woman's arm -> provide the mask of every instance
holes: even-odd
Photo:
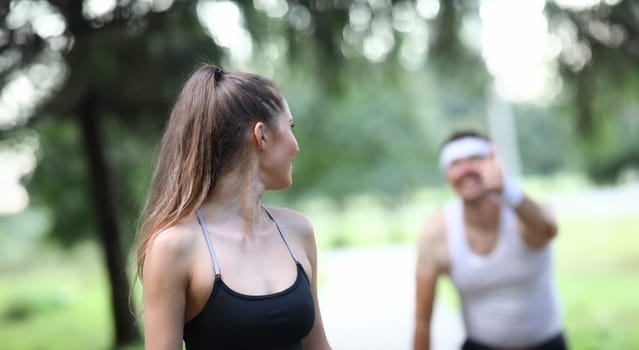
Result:
[[[145,258],[142,282],[143,286],[145,349],[152,350],[182,350],[182,341],[185,313],[186,293],[189,264],[189,249],[185,235],[176,228],[171,228],[160,233],[149,247]]]
[[[302,222],[303,238],[303,242],[308,259],[311,265],[311,289],[314,301],[315,311],[315,316],[314,325],[310,333],[303,341],[305,349],[316,350],[330,350],[331,348],[328,342],[325,332],[322,319],[318,300],[317,285],[317,251],[315,238],[312,226],[308,220],[303,215],[300,219]]]

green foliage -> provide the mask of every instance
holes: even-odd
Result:
[[[23,349],[108,349],[113,330],[110,320],[110,309],[108,303],[108,288],[105,271],[100,266],[99,253],[94,245],[78,246],[73,251],[61,253],[60,251],[42,248],[33,257],[39,264],[4,272],[0,277],[0,283],[3,287],[0,291],[0,338],[3,344],[3,348],[16,350]],[[19,311],[22,315],[18,318],[8,317]]]
[[[621,177],[625,170],[629,170],[632,168],[639,169],[639,142],[637,145],[630,148],[625,148],[618,150],[614,153],[606,158],[594,160],[590,163],[587,170],[594,182],[601,184],[607,184],[616,183]]]
[[[130,247],[135,237],[139,217],[142,211],[155,160],[155,149],[160,137],[160,131],[149,128],[146,133],[141,133],[137,130],[129,128],[112,119],[104,126],[108,137],[107,142],[110,146],[107,155],[113,167],[112,178],[114,185],[114,196],[117,200],[116,205],[118,214],[122,221],[122,229],[124,247]]]
[[[29,265],[29,259],[39,247],[42,238],[49,233],[52,219],[51,213],[46,209],[42,207],[36,208],[33,206],[17,214],[9,215],[0,215],[0,258],[0,271],[6,270],[20,266]]]
[[[518,106],[513,110],[516,116],[517,134],[524,174],[551,175],[568,171],[575,171],[582,168],[583,164],[579,148],[575,141],[574,129],[571,127],[569,117],[547,109],[537,108],[533,106]]]
[[[639,242],[634,229],[639,223],[637,214],[630,215],[593,217],[569,219],[560,222],[561,232],[558,238],[556,249],[557,263],[557,279],[565,314],[566,330],[571,348],[578,349],[631,349],[639,347],[639,340],[632,329],[624,325],[634,325],[634,320],[639,311],[636,294],[639,283],[636,277],[639,252]]]
[[[564,84],[563,100],[560,108],[568,111],[573,117],[573,128],[578,132],[580,148],[589,176],[598,183],[613,183],[619,181],[619,174],[628,168],[638,166],[636,152],[639,136],[639,107],[636,102],[636,97],[639,86],[639,74],[636,68],[639,61],[639,53],[634,49],[638,43],[636,34],[639,29],[639,12],[635,11],[636,2],[631,0],[624,0],[612,3],[603,2],[582,8],[563,8],[549,1],[546,7],[551,32],[556,33],[563,42],[561,52],[558,61]]]
[[[57,121],[51,120],[46,120],[39,124],[37,130],[40,135],[40,147],[38,151],[39,163],[28,186],[32,199],[32,205],[36,207],[48,208],[52,216],[51,230],[52,236],[64,246],[88,237],[94,237],[89,233],[93,232],[94,212],[87,203],[91,203],[88,192],[89,185],[86,161],[79,140],[80,136],[75,124],[68,120]]]
[[[285,90],[296,120],[296,131],[301,151],[295,162],[295,189],[304,189],[307,193],[316,194],[322,193],[338,197],[374,188],[384,191],[384,186],[395,187],[392,181],[406,175],[399,172],[388,174],[383,167],[403,161],[397,158],[398,153],[410,151],[401,141],[408,139],[415,139],[419,134],[413,111],[407,110],[406,98],[397,89],[379,90],[370,84],[357,89],[351,84],[344,95],[338,97],[322,96],[318,98],[298,98],[299,95],[310,95],[311,91],[300,85]]]
[[[307,73],[294,70],[282,79],[282,85],[296,121],[295,131],[301,150],[294,163],[294,187],[284,195],[290,198],[325,196],[339,200],[358,193],[377,193],[390,205],[425,184],[442,184],[442,178],[437,161],[440,144],[452,130],[461,127],[476,126],[483,127],[486,123],[482,113],[476,112],[483,109],[482,99],[471,93],[452,93],[446,89],[457,89],[456,83],[439,83],[435,75],[428,71],[416,73],[385,69],[381,65],[364,76],[351,72],[344,73],[346,81],[339,95],[330,94],[312,85],[313,78]]]
[[[464,17],[477,13],[477,4],[441,4],[439,16],[430,22],[429,60],[415,72],[400,66],[398,48],[405,38],[403,33],[392,30],[397,45],[383,63],[373,63],[362,55],[362,45],[373,29],[373,20],[393,19],[386,7],[365,7],[373,17],[365,27],[355,30],[349,22],[349,6],[329,6],[321,1],[294,5],[309,12],[309,27],[295,27],[288,17],[270,18],[250,2],[238,1],[254,43],[256,61],[265,61],[260,67],[273,67],[299,122],[297,132],[302,152],[295,163],[296,185],[282,197],[306,197],[320,194],[339,199],[351,194],[374,191],[391,203],[421,185],[442,183],[436,164],[437,148],[448,132],[458,127],[473,127],[485,130],[485,89],[490,79],[477,52],[461,43],[458,31]],[[93,19],[81,17],[81,5],[52,1],[53,8],[67,20],[69,30],[60,36],[68,39],[73,34],[73,46],[59,52],[69,75],[32,120],[48,115],[55,118],[78,115],[82,101],[89,93],[94,96],[91,106],[105,128],[105,148],[111,161],[118,206],[128,232],[133,230],[147,181],[151,140],[158,137],[175,94],[188,71],[196,62],[217,60],[234,65],[209,36],[196,17],[197,1],[176,1],[168,11],[155,11],[135,1],[119,3],[112,14]],[[622,114],[621,118],[608,118],[592,142],[598,151],[576,142],[563,117],[551,117],[542,109],[522,107],[519,115],[521,149],[526,173],[550,174],[564,167],[580,167],[582,159],[595,179],[610,179],[635,158],[627,151],[637,146],[627,140],[636,139],[636,106],[616,103],[620,97],[630,97],[637,87],[635,74],[619,74],[620,70],[605,62],[620,62],[626,67],[634,61],[613,49],[594,47],[598,58],[591,81],[604,89],[593,100],[593,111],[597,116]],[[54,209],[57,223],[53,231],[67,244],[86,235],[93,215],[87,209],[87,178],[77,140],[59,140],[52,134],[75,132],[66,130],[43,134],[42,162],[31,191],[45,206],[60,200],[61,208]],[[38,37],[32,28],[25,28],[28,33],[24,45],[42,53],[52,50],[50,46],[37,46]],[[576,89],[566,74],[568,101]],[[32,61],[24,60],[11,69],[28,68]],[[268,53],[275,46],[280,47],[276,62]],[[615,16],[629,1],[622,2],[610,12]],[[565,10],[550,17],[568,18]],[[581,158],[575,156],[577,147],[583,147]],[[562,109],[560,115],[578,112]],[[345,31],[354,35],[345,40]],[[40,129],[53,128],[45,123]]]
[[[36,126],[40,137],[40,147],[38,151],[39,164],[27,186],[31,194],[32,206],[47,209],[50,213],[52,220],[50,228],[51,238],[63,246],[70,247],[87,239],[94,239],[96,230],[94,209],[88,204],[92,202],[88,195],[89,185],[87,175],[86,155],[79,139],[80,135],[75,123],[70,120],[44,120]],[[125,245],[129,246],[133,240],[138,218],[141,211],[153,161],[153,148],[159,134],[152,129],[141,138],[136,131],[124,127],[113,119],[105,124],[106,135],[113,135],[106,141],[111,145],[106,156],[113,168],[111,176],[114,183],[117,210],[123,220]]]
[[[54,218],[51,237],[66,246],[93,237],[96,230],[96,214],[89,196],[90,183],[86,149],[82,141],[82,132],[74,122],[80,116],[91,119],[105,144],[108,174],[115,185],[114,196],[127,233],[125,243],[132,241],[136,218],[139,213],[144,191],[140,186],[146,184],[145,174],[149,171],[151,140],[155,142],[166,120],[170,106],[185,76],[196,63],[214,60],[221,56],[221,50],[215,45],[199,22],[196,13],[196,1],[177,1],[170,11],[153,11],[135,2],[119,4],[112,14],[100,18],[90,19],[82,16],[81,3],[69,4],[52,1],[50,10],[63,16],[69,30],[61,34],[58,40],[73,40],[73,46],[61,52],[62,66],[57,68],[69,71],[67,77],[39,107],[29,121],[39,133],[41,141],[38,167],[29,186],[34,205],[49,208]],[[54,45],[37,46],[38,36],[31,27],[24,27],[25,43],[7,42],[8,47],[39,50],[39,55],[51,54]],[[11,71],[29,70],[32,62],[25,59],[10,67]],[[1,31],[7,24],[2,22]]]

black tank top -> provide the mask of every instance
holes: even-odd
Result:
[[[187,350],[299,350],[303,349],[302,340],[312,329],[315,315],[314,304],[307,275],[291,248],[275,218],[265,209],[268,216],[274,222],[296,265],[297,277],[294,283],[285,290],[272,294],[255,296],[238,293],[225,284],[221,277],[219,265],[201,213],[198,208],[196,212],[213,262],[215,274],[214,288],[202,311],[194,318],[185,324],[183,337]]]

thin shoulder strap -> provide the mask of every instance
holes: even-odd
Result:
[[[204,237],[206,241],[211,258],[213,263],[215,275],[217,277],[221,276],[219,264],[208,233],[208,229],[205,223],[200,210],[199,211],[199,207],[196,211],[198,221],[202,229]]]
[[[465,236],[465,231],[463,217],[463,202],[457,198],[447,201],[444,207],[444,211],[449,254],[451,261],[460,256],[460,254],[464,254],[464,249],[463,251]],[[465,257],[461,256],[463,260]]]
[[[282,230],[276,219],[272,215],[266,208],[267,207],[263,207],[268,216],[274,223],[278,231],[289,251],[292,257],[296,263],[300,263],[298,259],[294,253]]]

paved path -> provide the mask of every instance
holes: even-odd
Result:
[[[628,184],[628,185],[612,187],[602,187],[585,191],[561,194],[551,194],[545,197],[545,201],[549,202],[556,212],[558,216],[563,218],[578,217],[595,217],[600,218],[615,215],[633,214],[639,212],[639,203],[636,198],[639,198],[639,184]]]
[[[410,245],[335,250],[320,252],[319,258],[321,287],[319,292],[320,304],[327,334],[334,350],[402,350],[411,349],[414,312],[414,281],[415,247]],[[456,311],[450,310],[445,304],[436,304],[433,321],[433,350],[449,350],[458,348],[463,336],[461,321]]]

